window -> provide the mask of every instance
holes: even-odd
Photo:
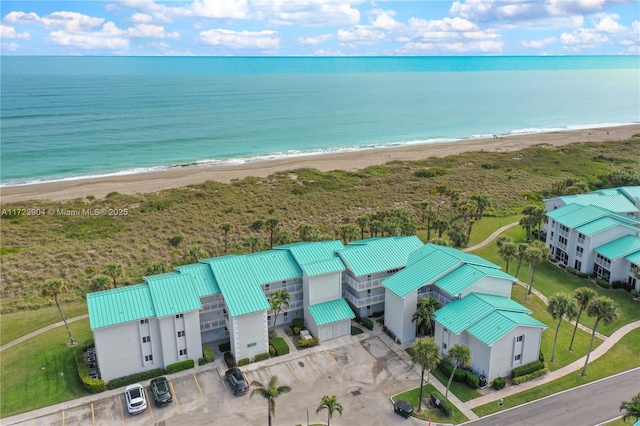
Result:
[[[284,319],[286,320],[288,316],[288,312],[284,312],[283,315]]]
[[[445,343],[443,343],[443,349],[447,349],[447,344]]]
[[[371,289],[368,289],[367,291],[367,295],[371,295]]]
[[[283,280],[282,283],[284,285],[286,285],[286,280]]]
[[[182,314],[178,314],[175,316],[178,320],[178,318],[183,318],[184,315]]]
[[[142,338],[142,342],[144,343],[146,343],[150,342],[150,336],[145,336]]]
[[[267,290],[268,292],[270,285],[269,284],[265,284],[265,290]]]
[[[178,331],[177,334],[178,337],[185,337],[185,332],[183,329],[182,331]]]
[[[518,336],[516,338],[516,342],[522,342],[523,340],[523,335]]]
[[[179,351],[179,355],[182,356],[186,356],[187,354],[187,349],[180,349]]]
[[[153,360],[153,356],[151,355],[145,355],[145,362],[151,361]]]
[[[141,321],[140,319],[140,324],[148,324],[148,319],[142,319]]]
[[[521,355],[519,354],[515,356],[514,361],[520,361],[521,359]]]

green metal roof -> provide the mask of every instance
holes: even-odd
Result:
[[[314,276],[321,275],[329,273],[338,272],[345,270],[345,266],[341,259],[337,257],[333,257],[335,258],[324,259],[305,263],[301,265],[302,270],[304,271],[307,276]]]
[[[298,277],[302,277],[302,270],[289,251],[285,250],[268,250],[268,251],[251,254],[245,256],[246,261],[251,267],[258,282],[261,284],[276,282]]]
[[[562,216],[576,211],[582,209],[580,208],[584,207],[577,204],[569,204],[562,207],[557,208],[551,211],[546,212],[546,216],[554,220],[557,220],[557,218]]]
[[[87,294],[87,302],[90,322],[90,326],[92,330],[117,324],[152,317],[156,315],[148,284],[140,284]]]
[[[580,226],[591,222],[603,217],[607,217],[610,212],[598,207],[589,205],[578,209],[572,208],[567,214],[552,216],[555,220],[555,221],[572,229],[574,229]],[[563,212],[566,207],[555,210],[554,212]]]
[[[622,187],[618,188],[619,191],[624,194],[629,198],[631,199],[635,199],[636,201],[640,201],[640,186],[628,186],[626,187]]]
[[[340,257],[348,268],[353,272],[355,276],[363,276],[406,266],[407,259],[410,253],[423,246],[423,244],[417,236],[404,237],[396,237],[376,239],[370,239],[357,241],[337,252]]]
[[[593,250],[605,257],[612,260],[630,255],[640,250],[640,238],[633,235],[626,235],[624,236],[597,247]]]
[[[516,278],[496,268],[489,268],[484,266],[463,264],[434,282],[436,286],[453,296],[457,295],[483,278],[489,276],[505,279],[514,282]]]
[[[498,309],[509,311],[519,312],[532,313],[532,311],[524,306],[507,297],[500,296],[481,293],[473,293],[476,297],[493,306]]]
[[[625,259],[629,260],[632,263],[638,266],[640,266],[640,251],[639,251],[626,256],[625,255]]]
[[[309,310],[314,320],[318,326],[322,326],[328,324],[355,318],[355,315],[347,303],[343,298],[308,306]]]
[[[147,282],[157,317],[162,317],[201,309],[202,305],[198,295],[194,289],[194,285],[192,282],[191,275],[174,272],[169,273],[145,277],[144,278]]]
[[[304,242],[294,243],[276,247],[273,249],[280,250],[289,250],[295,259],[300,265],[308,262],[335,257],[335,251],[344,248],[343,244],[337,240],[330,240],[332,241],[310,242]]]
[[[191,276],[194,289],[200,298],[220,293],[220,289],[208,263],[199,263],[180,266],[174,268],[182,274],[187,274]]]
[[[534,327],[547,328],[547,326],[534,318],[524,313],[497,310],[488,314],[472,325],[466,331],[485,344],[489,346],[516,327],[521,325]]]
[[[238,316],[269,309],[269,304],[251,267],[245,258],[241,256],[235,256],[233,257],[226,257],[210,260],[209,263],[223,295],[231,316]]]
[[[437,250],[440,246],[429,243],[412,252],[408,257],[407,262],[407,266],[413,264]]]
[[[432,282],[461,263],[459,259],[443,251],[435,250],[432,254],[408,266],[404,269],[382,281],[381,285],[401,298],[405,297],[409,294],[423,286]]]
[[[558,197],[566,204],[578,204],[584,206],[594,206],[620,213],[637,212],[640,210],[624,195],[618,192],[617,190],[615,194],[608,192],[596,192],[598,191],[590,193],[564,196]]]
[[[629,226],[622,222],[609,217],[603,217],[593,221],[580,226],[576,228],[575,227],[576,231],[589,236],[606,230],[618,225]]]

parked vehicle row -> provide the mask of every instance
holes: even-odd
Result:
[[[143,386],[139,383],[128,385],[125,389],[125,397],[128,413],[133,415],[141,413],[147,409],[147,401]],[[161,406],[169,404],[174,400],[170,389],[168,380],[164,377],[159,377],[151,380],[150,385],[151,394],[154,401],[155,406]]]

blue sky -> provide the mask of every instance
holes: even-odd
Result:
[[[298,0],[203,0],[178,1],[122,0],[113,1],[2,1],[1,50],[2,55],[201,55],[212,56],[235,55],[325,56],[402,55],[599,55],[640,54],[640,6],[638,0],[470,0],[448,1],[350,1]]]

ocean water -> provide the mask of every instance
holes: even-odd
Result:
[[[130,174],[176,167],[201,167],[285,157],[414,144],[487,137],[497,134],[529,133],[640,122],[640,57],[424,57],[340,58],[99,57],[0,57],[1,64],[0,185],[5,186],[119,174]]]

